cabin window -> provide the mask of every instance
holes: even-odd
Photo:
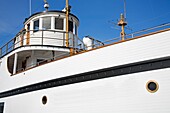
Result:
[[[44,17],[43,20],[42,26],[43,30],[51,29],[51,17]]]
[[[77,29],[77,25],[75,25],[75,32],[76,36],[78,33]]]
[[[62,18],[55,18],[55,29],[63,30],[63,24],[64,22]]]
[[[34,22],[34,30],[35,32],[39,30],[39,19],[35,21]]]
[[[30,30],[30,24],[27,24],[27,30]]]
[[[73,22],[71,21],[69,21],[69,31],[73,32]]]
[[[0,113],[3,113],[4,111],[4,103],[0,103]]]

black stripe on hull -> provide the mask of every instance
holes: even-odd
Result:
[[[0,98],[2,98],[16,95],[40,90],[49,88],[62,86],[72,84],[89,81],[105,78],[113,77],[118,76],[130,74],[142,72],[148,71],[161,69],[168,68],[170,67],[170,57],[164,57],[166,58],[162,58],[151,60],[134,63],[118,66],[113,67],[89,72],[84,73],[70,76],[56,79],[43,82],[30,85],[22,87],[8,91],[0,93]]]

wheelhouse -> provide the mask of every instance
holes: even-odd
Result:
[[[72,48],[77,50],[82,49],[82,48],[78,46],[80,42],[78,36],[77,37],[78,31],[79,21],[77,17],[72,14],[69,15],[69,47],[66,47],[66,16],[65,12],[61,11],[45,11],[47,12],[42,12],[34,14],[25,20],[24,25],[24,30],[23,28],[9,44],[5,53],[1,52],[2,56],[4,53],[4,55],[9,53],[10,54],[7,59],[7,64],[8,70],[11,75],[13,75],[19,72],[35,67],[35,66],[43,64],[53,60],[65,57],[70,55],[70,49]]]

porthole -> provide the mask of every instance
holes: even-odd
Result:
[[[44,96],[42,98],[42,103],[45,105],[47,102],[47,98],[48,97]]]
[[[146,89],[151,93],[153,93],[157,92],[159,88],[159,84],[155,81],[153,80],[149,80],[151,81],[148,81],[146,85]]]

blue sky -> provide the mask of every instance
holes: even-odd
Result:
[[[95,38],[103,41],[104,40],[110,39],[119,36],[119,30],[115,29],[115,25],[111,22],[117,23],[117,19],[119,18],[121,12],[122,14],[123,12],[123,1],[125,0],[69,0],[72,7],[72,11],[71,13],[75,14],[80,20],[79,35],[80,39],[87,35],[89,35]],[[127,17],[128,25],[133,31],[128,30],[125,32],[129,33],[140,30],[146,28],[158,25],[164,23],[170,22],[170,0],[126,0],[127,13]],[[0,15],[0,46],[1,46],[14,37],[23,26],[24,19],[30,16],[29,7],[29,0],[1,0]],[[49,2],[50,6],[49,10],[62,10],[65,6],[65,0],[46,0]],[[38,12],[44,11],[43,4],[44,6],[43,0],[32,0],[32,14]]]

